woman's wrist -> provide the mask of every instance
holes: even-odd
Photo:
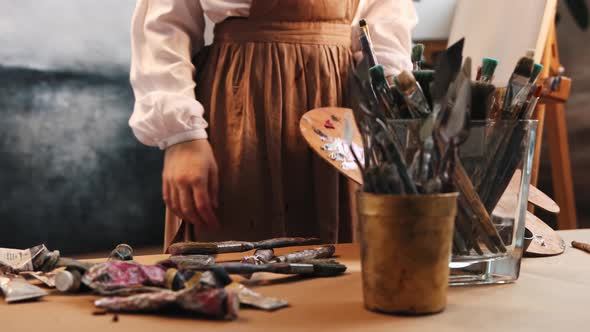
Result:
[[[164,150],[171,146],[188,141],[201,140],[206,140],[208,137],[207,133],[205,129],[197,129],[193,130],[187,131],[170,136],[158,142],[158,145],[160,149]]]

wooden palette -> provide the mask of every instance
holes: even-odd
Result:
[[[558,204],[546,194],[531,184],[529,187],[529,192],[528,201],[536,206],[541,208],[546,211],[556,214],[560,213],[560,208]]]
[[[321,157],[328,162],[340,172],[347,177],[358,184],[362,184],[362,177],[360,169],[346,170],[341,167],[341,162],[335,161],[329,157],[330,152],[322,150],[322,146],[329,142],[324,140],[315,130],[319,130],[330,138],[334,139],[338,138],[342,139],[346,118],[349,117],[352,123],[354,132],[353,137],[353,142],[362,148],[362,141],[360,135],[353,118],[352,110],[345,108],[329,107],[327,108],[320,108],[312,110],[304,114],[300,121],[300,131],[310,147]],[[325,128],[326,121],[330,121],[334,128]]]
[[[525,256],[536,257],[550,256],[562,254],[565,249],[565,243],[557,233],[540,219],[527,210],[525,218],[525,227],[533,233],[533,239],[525,253]],[[517,171],[493,212],[494,215],[501,217],[514,218],[518,207],[518,191],[520,179],[520,171]]]
[[[530,230],[533,234],[533,239],[526,252],[525,251],[525,256],[530,257],[539,257],[552,256],[562,254],[565,250],[566,245],[562,238],[550,227],[533,214],[527,211],[526,224],[526,228]]]

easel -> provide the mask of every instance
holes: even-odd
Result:
[[[577,228],[577,220],[570,159],[565,113],[565,103],[569,98],[571,87],[571,79],[561,76],[561,81],[556,91],[550,91],[542,97],[533,117],[539,121],[536,140],[535,153],[531,178],[531,183],[536,186],[538,179],[543,132],[546,128],[552,175],[554,198],[561,208],[561,212],[557,215],[557,226],[560,230]],[[561,65],[558,51],[555,24],[553,23],[550,28],[542,60],[544,68],[540,78],[545,80],[548,78],[560,75],[560,69]]]

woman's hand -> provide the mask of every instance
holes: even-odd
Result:
[[[169,209],[184,220],[196,225],[199,229],[210,230],[218,227],[218,221],[213,209],[217,207],[218,187],[218,169],[212,149],[208,141],[203,139],[184,142],[166,148],[163,175],[163,198]]]

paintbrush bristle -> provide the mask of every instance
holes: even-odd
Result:
[[[522,57],[518,62],[515,68],[514,73],[514,74],[525,77],[530,78],[532,75],[534,63],[534,59],[527,57]]]
[[[365,19],[360,19],[359,24],[359,25],[361,28],[367,26],[367,23]]]
[[[411,73],[407,71],[403,71],[397,76],[396,76],[394,80],[398,89],[404,92],[413,89],[416,85],[416,80],[412,73]]]
[[[484,57],[482,61],[481,74],[482,78],[487,78],[491,79],[494,75],[496,69],[499,63],[500,62],[496,59],[487,57]]]
[[[424,52],[425,48],[424,44],[416,44],[413,48],[411,58],[413,63],[422,62]]]
[[[539,63],[535,63],[533,67],[532,74],[530,80],[531,83],[533,83],[537,81],[537,79],[539,76],[544,67],[540,64]]]

